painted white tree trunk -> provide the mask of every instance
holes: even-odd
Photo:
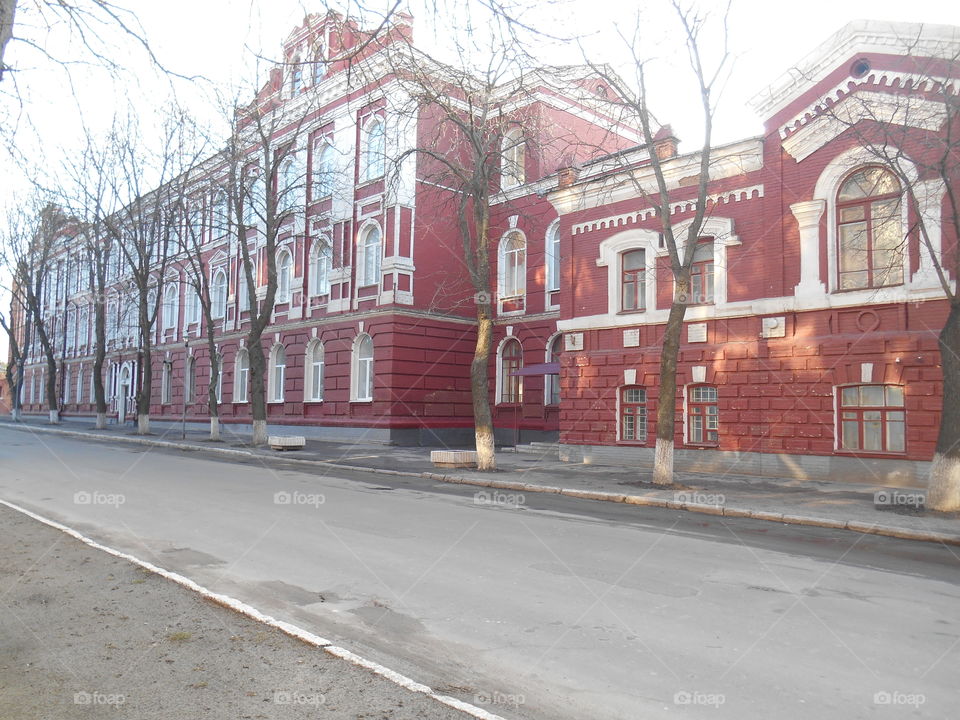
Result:
[[[496,469],[495,442],[494,433],[487,429],[476,428],[475,435],[476,447],[478,462],[478,470],[491,471]]]
[[[946,512],[952,512],[960,510],[960,458],[946,456],[940,453],[936,453],[931,466],[928,484],[928,492],[926,505],[928,509]]]
[[[673,483],[674,441],[660,438],[656,439],[653,480],[655,484],[669,485]]]
[[[266,420],[253,420],[253,431],[252,444],[256,446],[267,444],[268,440],[267,424]]]
[[[107,417],[106,413],[100,413],[98,412],[96,416],[96,429],[105,429],[107,424]]]
[[[218,418],[214,417],[210,417],[210,440],[215,441],[220,441],[220,424]]]
[[[149,414],[142,414],[138,416],[138,428],[137,433],[141,435],[146,435],[150,433],[150,418]]]
[[[18,408],[11,410],[11,417],[14,422],[20,422],[22,418],[22,410]]]
[[[56,410],[49,410],[49,424],[58,424],[60,420],[59,419],[59,412]]]

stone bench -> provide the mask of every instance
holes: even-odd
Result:
[[[450,451],[431,451],[431,461],[435,467],[458,468],[469,468],[477,466],[477,455],[476,451]]]
[[[280,451],[289,450],[296,450],[303,449],[305,445],[305,437],[301,436],[269,436],[268,443],[271,449]]]

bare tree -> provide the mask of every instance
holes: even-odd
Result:
[[[680,223],[671,212],[671,196],[676,187],[667,177],[667,171],[675,162],[672,151],[664,152],[674,140],[656,120],[648,90],[648,70],[653,60],[643,56],[645,27],[638,19],[633,36],[628,42],[633,54],[637,91],[623,86],[622,81],[603,66],[593,66],[617,91],[610,98],[611,103],[625,111],[624,121],[639,123],[649,159],[649,168],[627,169],[627,174],[641,197],[653,207],[660,224],[664,245],[668,255],[674,290],[661,349],[653,483],[670,485],[673,481],[674,440],[676,431],[677,362],[684,318],[688,306],[699,302],[704,289],[693,286],[691,272],[702,227],[708,211],[707,197],[712,155],[712,127],[719,87],[726,78],[730,55],[726,46],[727,5],[718,21],[692,7],[683,6],[678,0],[672,0],[672,7],[677,16],[697,91],[704,125],[702,144],[696,156],[696,192],[692,202],[694,214],[682,236],[678,237],[677,228]],[[703,53],[704,33],[711,32],[714,22],[722,28],[723,51],[710,67],[706,66]],[[653,183],[649,182],[649,170],[653,173]]]

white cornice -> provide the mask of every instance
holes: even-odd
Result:
[[[920,58],[955,57],[960,46],[960,28],[954,26],[916,23],[899,23],[870,20],[857,20],[849,23],[793,66],[777,80],[752,98],[748,103],[764,121],[782,110],[791,102],[821,81],[843,61],[856,53],[869,53],[907,55]]]

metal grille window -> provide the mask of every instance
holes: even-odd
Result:
[[[902,386],[885,385],[860,385],[840,388],[840,449],[876,452],[905,453],[905,426],[904,391]]]
[[[718,434],[718,402],[717,388],[709,385],[697,385],[689,388],[688,407],[688,443],[698,445],[717,445],[719,441]]]
[[[640,310],[645,310],[645,250],[632,250],[622,254],[621,259],[622,268],[621,283],[621,309],[625,311]]]
[[[621,401],[620,405],[621,425],[620,439],[624,441],[646,442],[647,436],[647,396],[644,388],[636,387],[625,387],[621,392]]]

